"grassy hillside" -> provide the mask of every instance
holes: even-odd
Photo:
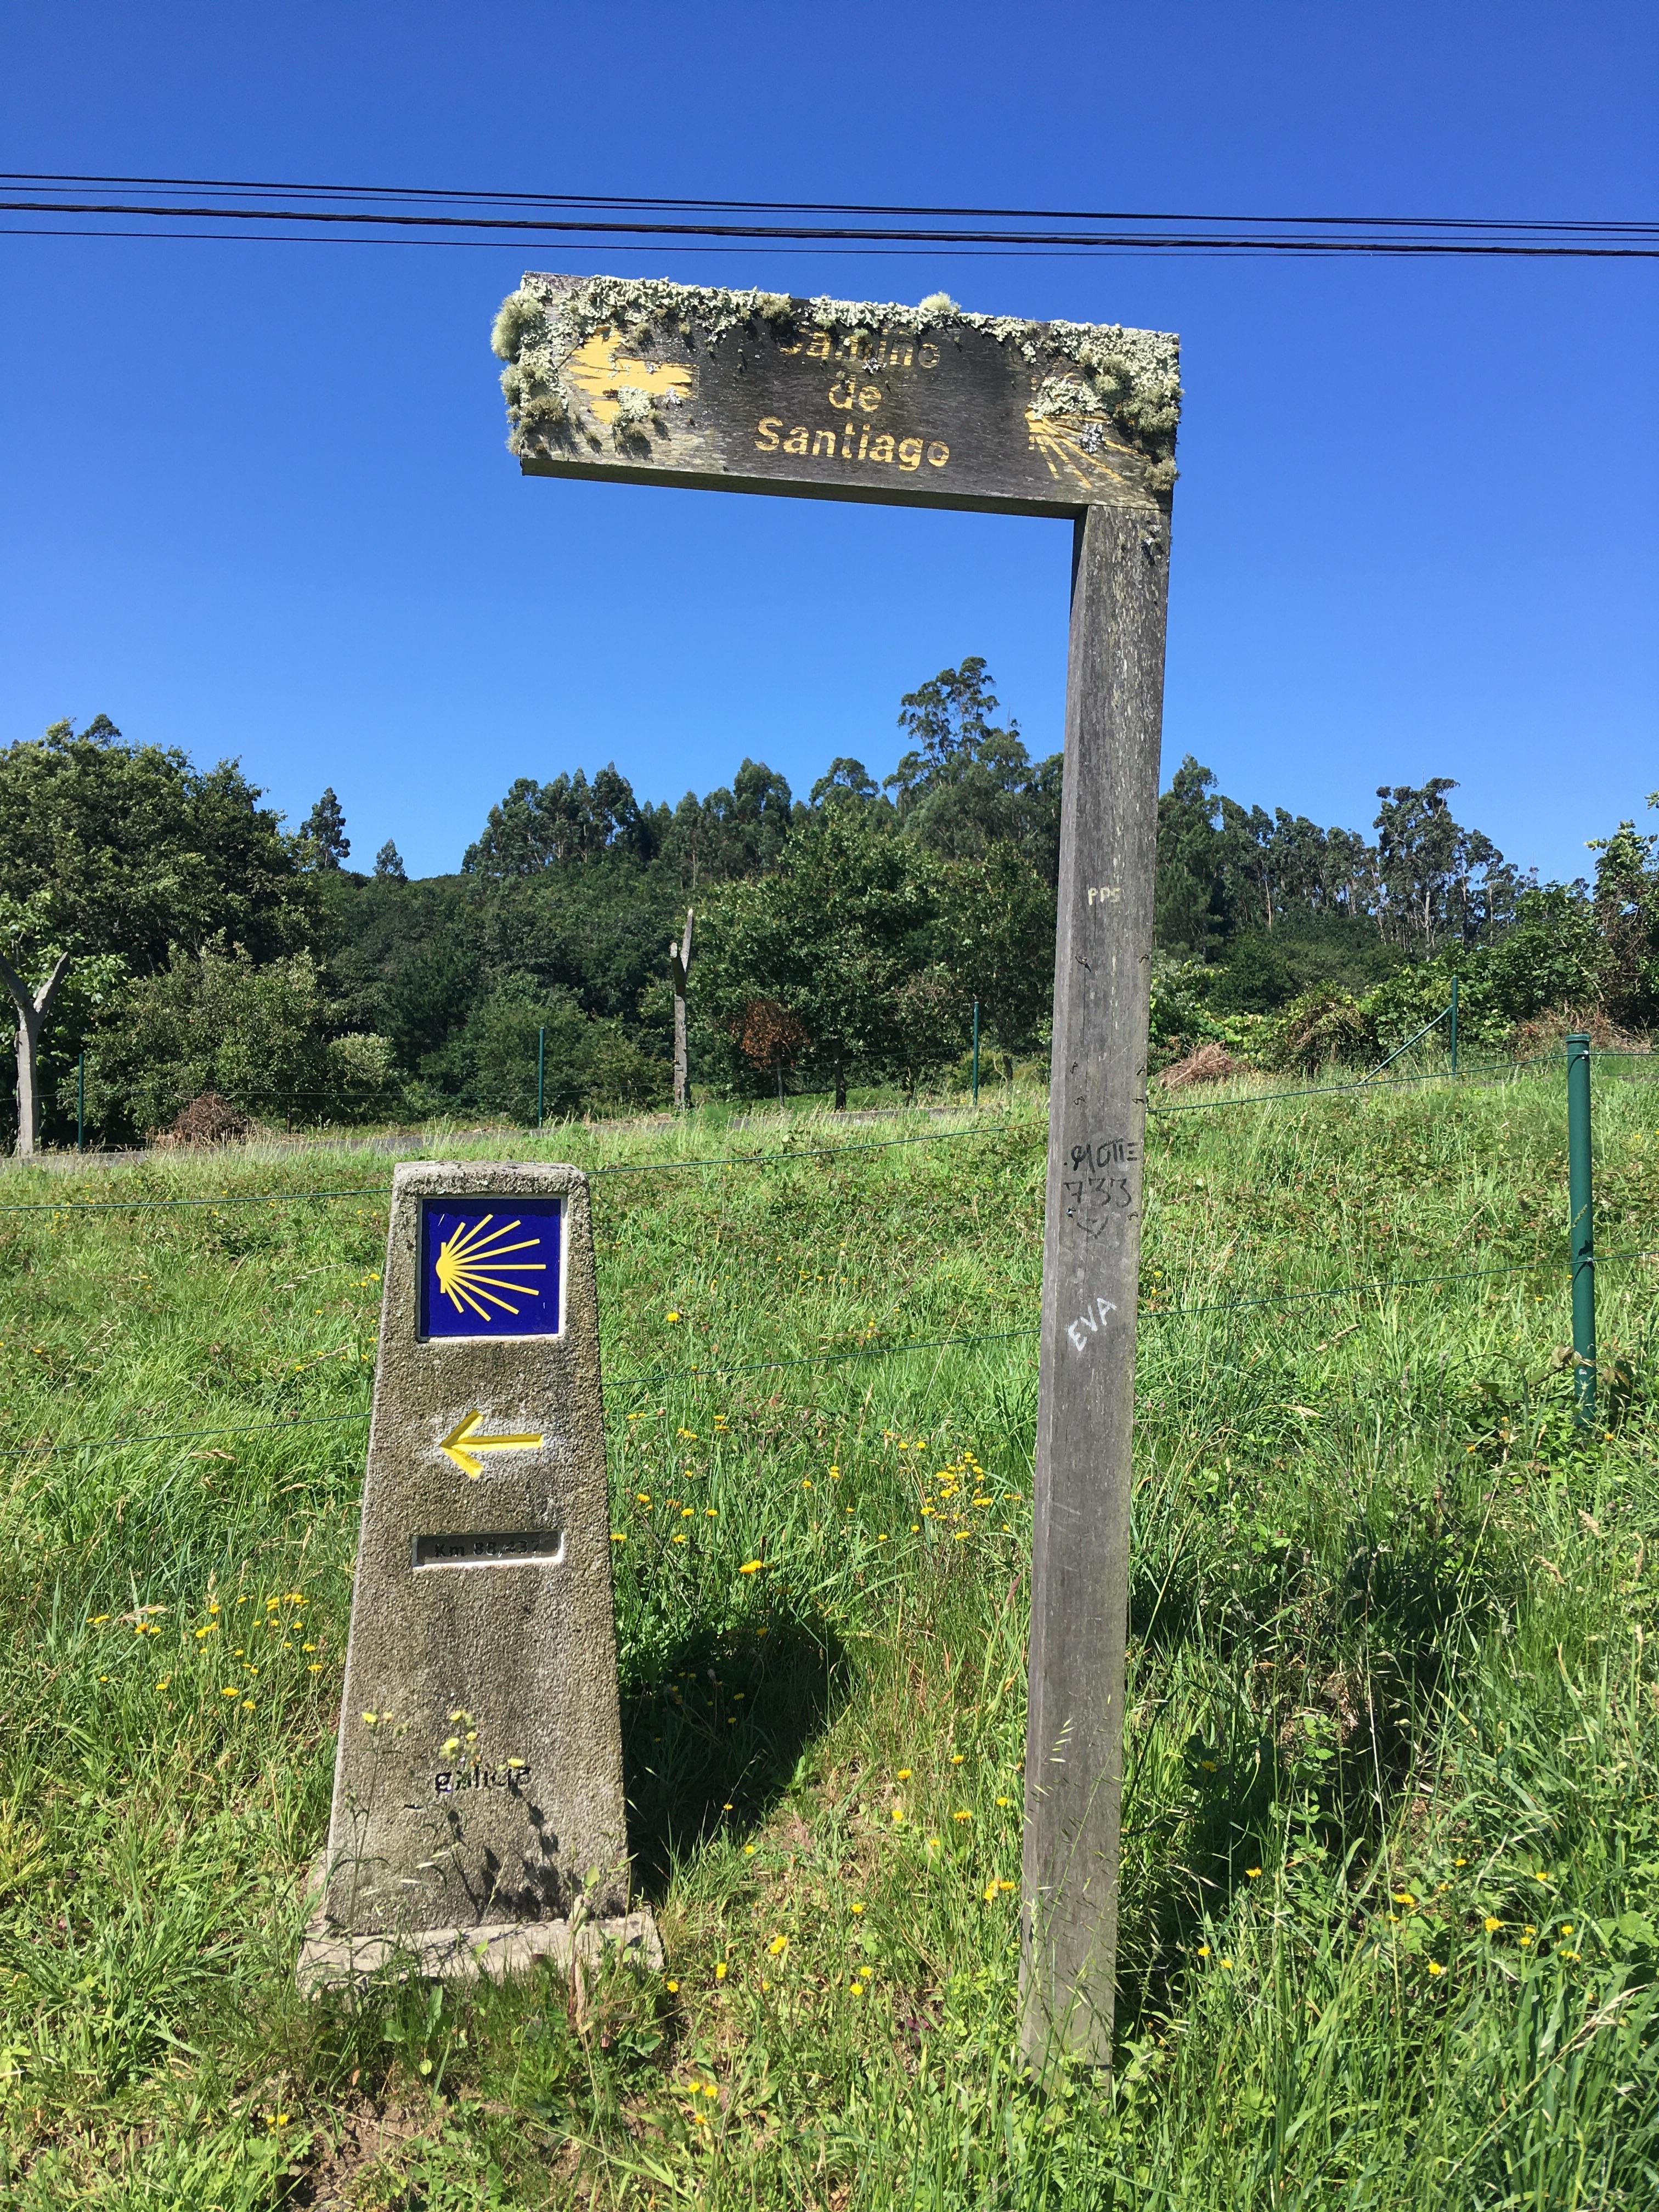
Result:
[[[1119,2069],[1040,2099],[1012,2068],[1035,1339],[1040,1250],[1042,1118],[1017,1100],[936,1141],[809,1154],[919,1127],[788,1124],[794,1158],[677,1165],[775,1144],[762,1128],[555,1133],[545,1151],[611,1170],[596,1187],[629,1781],[638,1871],[668,1946],[665,1977],[613,1973],[579,2002],[556,1978],[475,1994],[386,1989],[356,2008],[301,2003],[292,1984],[305,1875],[325,1823],[384,1236],[383,1160],[280,1152],[0,1178],[0,1379],[7,1409],[0,1532],[0,2203],[140,2207],[659,2205],[890,2207],[1648,2207],[1659,2193],[1654,1969],[1659,1965],[1659,1699],[1652,1656],[1659,1428],[1646,1387],[1654,1262],[1607,1264],[1601,1282],[1605,1425],[1586,1439],[1570,1418],[1562,1079],[1554,1069],[1496,1085],[1292,1100],[1161,1115],[1149,1140]],[[1659,1095],[1597,1067],[1601,1249],[1659,1245]],[[1328,1299],[1330,1285],[1508,1266],[1522,1272]],[[154,1210],[67,1211],[66,1200],[208,1200]]]

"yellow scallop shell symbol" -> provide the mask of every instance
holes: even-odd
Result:
[[[455,1230],[441,1247],[434,1263],[441,1292],[449,1297],[458,1313],[468,1307],[484,1322],[496,1318],[489,1305],[514,1316],[520,1310],[503,1292],[514,1293],[522,1298],[532,1296],[538,1286],[524,1279],[532,1273],[546,1272],[546,1263],[511,1256],[540,1249],[542,1239],[537,1235],[516,1243],[505,1242],[524,1225],[517,1219],[492,1229],[493,1213]]]

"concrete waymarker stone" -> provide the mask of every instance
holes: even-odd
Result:
[[[299,1962],[303,1985],[337,1984],[402,1958],[426,1974],[507,1973],[543,1955],[565,1966],[613,1940],[656,1966],[661,1951],[649,1914],[629,1909],[597,1306],[586,1177],[568,1165],[422,1163],[395,1170],[375,1388],[329,1840],[318,1879],[322,1898]]]

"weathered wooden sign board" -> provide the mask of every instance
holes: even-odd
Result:
[[[1109,2063],[1113,2013],[1137,1283],[1170,507],[1180,392],[1176,340],[1160,332],[969,315],[941,298],[916,307],[534,274],[504,304],[495,327],[514,452],[526,474],[1060,517],[1074,522],[1041,1346],[1026,1785],[1022,2044],[1034,2068],[1060,2049]]]
[[[569,1166],[424,1164],[395,1170],[373,1415],[321,1908],[301,1955],[302,1984],[342,1983],[411,1954],[426,1973],[501,1975],[545,1954],[565,1965],[608,1936],[660,1963],[650,1917],[629,1911],[596,1294],[586,1176]]]
[[[504,306],[495,328],[514,428],[510,443],[526,473],[1070,517],[1098,502],[1158,507],[1171,488],[1178,373],[1175,341],[1162,334],[1080,325],[1043,325],[970,315],[947,306],[917,309],[591,278],[532,275]]]

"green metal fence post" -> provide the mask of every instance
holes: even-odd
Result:
[[[980,1056],[980,1002],[976,998],[973,1003],[972,1040],[972,1104],[977,1105],[979,1089]]]
[[[1458,978],[1454,975],[1450,985],[1449,1029],[1450,1072],[1455,1079],[1458,1069],[1458,1014],[1459,985]]]
[[[1595,1419],[1595,1360],[1596,1357],[1590,1100],[1590,1041],[1588,1034],[1574,1033],[1565,1037],[1566,1050],[1572,1323],[1577,1413],[1580,1425],[1589,1426]]]
[[[77,1152],[84,1152],[85,1092],[86,1052],[82,1048],[78,1056],[77,1074],[77,1133],[76,1147]]]
[[[545,1030],[544,1027],[538,1029],[536,1128],[539,1132],[543,1127],[544,1097],[544,1068]]]

